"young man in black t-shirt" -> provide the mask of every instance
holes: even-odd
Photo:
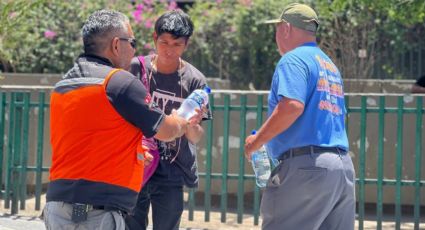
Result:
[[[155,140],[158,147],[160,160],[155,172],[142,189],[139,195],[138,202],[133,214],[126,219],[129,229],[147,229],[149,207],[152,206],[152,212],[153,230],[165,230],[178,229],[183,209],[183,185],[192,188],[198,187],[198,174],[196,156],[196,143],[202,138],[204,131],[200,124],[200,120],[211,119],[211,113],[199,111],[197,115],[190,119],[192,121],[185,135],[180,138],[170,142]],[[206,87],[206,78],[202,73],[189,63],[184,61],[181,57],[186,48],[193,31],[193,24],[188,15],[179,10],[164,13],[156,22],[153,36],[157,53],[144,57],[146,80],[152,99],[166,115],[174,109],[178,109],[185,98],[189,96],[194,90]],[[138,58],[134,58],[130,70],[134,75],[140,77],[141,63]]]

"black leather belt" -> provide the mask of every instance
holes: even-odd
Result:
[[[93,205],[92,208],[98,210],[113,211],[118,211],[119,209],[115,207],[100,205]]]
[[[116,207],[111,206],[99,205],[95,205],[85,204],[77,203],[71,204],[73,203],[69,204],[75,207],[76,206],[80,206],[82,210],[90,211],[91,210],[97,210],[114,211],[119,211],[123,212],[123,211]]]
[[[340,148],[336,147],[331,147],[311,146],[302,146],[304,147],[294,148],[289,150],[285,152],[279,156],[278,161],[281,162],[285,160],[290,158],[304,155],[309,154],[331,153],[340,154],[344,154],[347,152],[346,151]]]

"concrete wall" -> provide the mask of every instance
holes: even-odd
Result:
[[[410,80],[399,81],[391,80],[344,80],[346,92],[350,95],[350,106],[360,106],[360,97],[350,93],[381,93],[386,94],[387,107],[397,107],[397,95],[389,96],[395,93],[405,94],[409,92],[411,85],[414,81]],[[229,121],[230,126],[228,155],[229,163],[229,173],[238,175],[240,166],[240,147],[244,140],[240,132],[241,125],[246,126],[246,134],[256,127],[256,114],[253,110],[246,114],[246,124],[240,124],[241,118],[239,111],[231,111]],[[415,170],[415,141],[416,119],[415,114],[404,114],[403,121],[403,157],[402,178],[408,180],[414,180]],[[397,130],[397,113],[385,114],[384,179],[395,179],[396,166]],[[49,93],[51,86],[60,79],[60,75],[47,75],[37,76],[29,74],[20,75],[2,74],[0,78],[0,89],[4,91],[13,88],[25,88],[29,85],[35,85]],[[366,178],[376,178],[377,173],[378,133],[378,114],[367,114],[366,147]],[[218,173],[222,171],[224,125],[224,112],[215,110],[213,124],[212,173]],[[348,126],[350,145],[350,153],[356,166],[357,176],[359,172],[358,164],[360,145],[360,113],[350,113]],[[248,105],[257,106],[257,94],[264,94],[263,103],[267,106],[267,91],[259,92],[235,91],[230,93],[231,105],[240,106],[240,95],[248,94]],[[213,88],[215,105],[223,105],[223,100],[228,91],[221,91],[229,88],[228,82],[220,80],[209,80],[209,85]],[[49,118],[47,109],[45,119],[44,157],[43,161],[44,165],[50,165],[51,150],[49,143]],[[205,172],[206,138],[198,146],[198,159],[200,172]],[[395,203],[395,186],[384,186],[384,203]],[[402,204],[412,204],[414,196],[413,188],[405,187],[402,191]],[[376,202],[376,185],[366,185],[366,202]],[[415,108],[417,96],[406,94],[403,98],[406,108]],[[37,110],[31,110],[31,119],[30,137],[36,137],[36,125]],[[36,138],[30,139],[29,162],[35,163],[36,143]],[[212,194],[221,194],[221,180],[214,179],[210,190]],[[234,194],[237,190],[237,180],[228,181],[228,194]],[[368,98],[367,102],[368,106],[374,107],[378,105],[379,96],[375,95]],[[254,182],[246,182],[244,188],[247,193],[252,192],[254,187]],[[248,174],[252,174],[252,169],[248,161],[244,161],[244,171]],[[201,180],[199,191],[203,191],[205,187],[204,180]],[[421,203],[425,203],[425,192],[422,188]],[[422,156],[421,166],[425,166],[425,156]],[[29,181],[34,182],[34,176],[30,172]],[[38,101],[37,96],[35,92],[31,100]],[[425,176],[425,170],[422,170],[422,181]],[[43,181],[47,181],[47,173],[43,177]],[[421,146],[425,146],[425,142],[423,137]],[[30,91],[38,92],[39,89],[30,89]],[[263,113],[263,120],[267,116]]]

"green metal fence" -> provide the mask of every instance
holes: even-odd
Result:
[[[0,90],[0,138],[0,168],[0,185],[3,185],[1,195],[5,202],[5,208],[11,208],[11,213],[14,214],[18,213],[18,203],[20,203],[20,209],[25,209],[25,203],[27,196],[27,173],[35,173],[34,187],[34,191],[36,199],[36,204],[35,208],[39,211],[41,202],[40,197],[42,193],[42,174],[48,172],[49,167],[43,167],[43,146],[45,138],[48,138],[44,135],[45,129],[45,114],[48,109],[48,105],[46,102],[46,92],[31,93],[30,91],[10,91]],[[35,151],[29,153],[29,143],[35,141],[36,146]],[[35,120],[36,124],[31,125],[36,129],[31,131],[30,136],[30,120]],[[28,163],[28,156],[35,157],[34,162]],[[37,96],[37,101],[31,101],[31,96]]]
[[[423,96],[371,94],[347,94],[347,128],[349,135],[351,153],[356,167],[356,173],[359,229],[363,229],[367,211],[373,203],[373,217],[376,221],[378,230],[382,228],[383,217],[388,205],[394,212],[391,216],[398,230],[402,222],[413,221],[415,229],[419,229],[421,223],[425,223],[420,210],[424,208],[424,192],[425,180],[421,168],[424,163],[422,154],[424,142],[422,133],[424,113]],[[226,223],[228,212],[237,212],[237,223],[242,223],[244,215],[252,215],[255,225],[259,224],[259,210],[261,191],[255,184],[250,166],[244,158],[243,147],[245,138],[251,129],[258,128],[265,119],[267,91],[220,91],[216,90],[210,97],[210,106],[214,115],[214,120],[206,122],[205,140],[197,147],[204,154],[199,154],[200,186],[197,190],[190,189],[188,202],[189,220],[194,220],[194,210],[202,210],[206,222],[210,221],[212,211],[220,211],[221,221]],[[0,185],[3,185],[1,193],[6,208],[10,208],[12,214],[18,213],[18,209],[25,209],[25,202],[28,197],[34,195],[36,200],[35,210],[41,209],[40,198],[49,168],[50,147],[45,145],[49,140],[48,125],[48,103],[49,91],[41,90],[24,91],[0,88],[0,138],[0,166]],[[229,200],[235,197],[236,205],[231,207]],[[404,206],[410,207],[413,211],[405,211]],[[195,199],[202,192],[202,199]],[[252,194],[251,199],[246,199],[248,194]]]

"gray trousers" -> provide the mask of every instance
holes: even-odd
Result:
[[[261,203],[262,229],[267,230],[295,229],[300,230],[338,230],[353,230],[355,219],[355,175],[352,160],[348,154],[322,153],[320,154],[311,154],[290,158],[279,164],[273,171],[263,194]]]
[[[125,230],[125,224],[123,216],[116,211],[94,210],[89,211],[87,216],[87,220],[78,223],[74,223],[71,219],[72,211],[72,205],[62,202],[51,201],[46,203],[46,205],[43,211],[43,217],[45,224],[47,230]]]

